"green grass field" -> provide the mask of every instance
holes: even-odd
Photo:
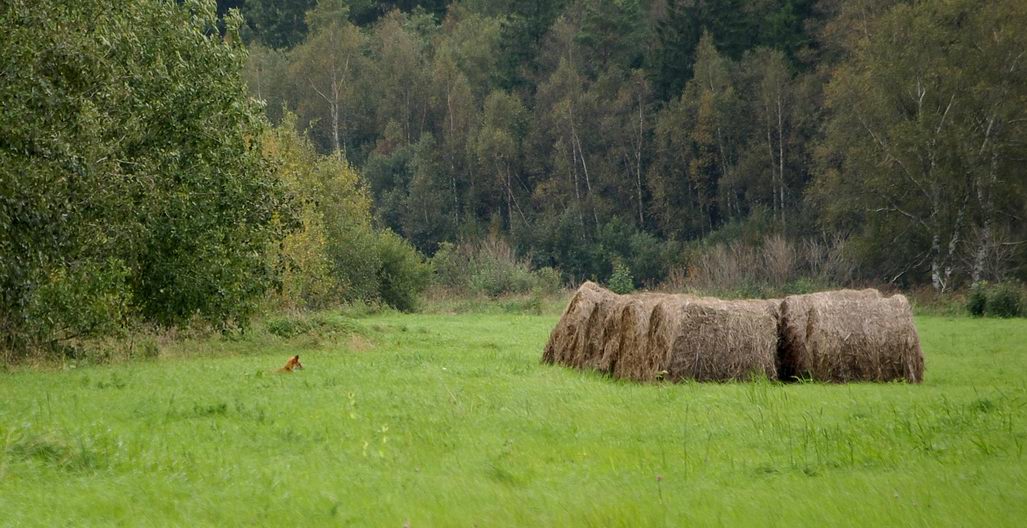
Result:
[[[0,374],[0,526],[168,525],[204,526],[513,526],[1023,526],[1027,515],[1027,321],[918,317],[927,366],[925,384],[782,385],[774,383],[633,385],[539,363],[542,347],[557,315],[478,314],[450,315],[373,315],[353,321],[357,333],[318,345],[313,340],[269,341],[259,345],[213,338],[194,344],[194,352],[151,360],[61,370],[20,368]],[[301,353],[306,369],[291,376],[271,373],[293,352]]]

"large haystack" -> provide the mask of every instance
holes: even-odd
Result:
[[[902,294],[885,298],[876,290],[843,290],[806,295],[789,296],[781,303],[781,348],[779,352],[779,373],[782,379],[808,378],[832,382],[905,380],[920,383],[923,375],[923,359],[918,337],[908,302]]]
[[[625,296],[613,294],[589,282],[583,285],[571,300],[545,349],[542,361],[608,373],[616,377],[641,381],[662,379],[731,380],[747,379],[754,375],[776,378],[775,361],[777,353],[777,301],[725,301],[697,298],[685,295],[646,294]]]
[[[593,370],[636,381],[671,380],[725,381],[750,379],[753,375],[785,380],[808,377],[825,381],[882,381],[903,379],[919,383],[923,374],[923,359],[908,303],[902,295],[884,298],[875,290],[826,292],[777,300],[726,301],[709,298],[658,294],[618,295],[587,281],[575,294],[553,332],[543,354],[543,361],[582,369]]]

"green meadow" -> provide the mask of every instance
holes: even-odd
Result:
[[[924,384],[776,384],[772,383],[636,385],[539,363],[542,347],[558,316],[499,313],[326,315],[320,327],[286,340],[256,329],[241,337],[209,337],[162,345],[154,358],[109,363],[19,367],[0,372],[0,526],[796,526],[1022,526],[1027,518],[1027,320],[981,320],[924,316],[916,318],[927,362]],[[289,376],[272,372],[295,352],[307,368]]]

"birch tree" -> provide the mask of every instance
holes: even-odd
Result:
[[[863,234],[874,234],[881,253],[891,252],[892,281],[912,272],[925,271],[934,289],[942,293],[956,284],[962,247],[973,226],[983,230],[981,246],[987,247],[996,212],[993,189],[1005,180],[1005,188],[1014,193],[1017,187],[1008,185],[1009,177],[1022,182],[1023,144],[1023,66],[1023,3],[958,1],[944,4],[899,5],[868,24],[866,37],[853,44],[850,58],[838,69],[827,90],[827,102],[832,113],[820,157],[822,165],[817,187],[827,204],[828,217],[861,219]],[[892,240],[881,239],[880,233],[892,233]],[[979,280],[980,270],[970,273]]]
[[[324,149],[341,156],[346,145],[348,111],[356,106],[354,101],[358,95],[356,75],[363,69],[364,59],[360,52],[365,40],[359,29],[347,20],[348,9],[342,0],[329,0],[318,4],[317,8],[308,14],[308,24],[311,28],[310,37],[290,53],[290,71],[297,94],[296,107],[301,127],[315,126],[320,133]]]

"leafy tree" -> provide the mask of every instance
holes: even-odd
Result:
[[[828,103],[831,113],[820,157],[821,169],[816,187],[826,220],[860,232],[863,257],[891,279],[925,271],[936,291],[946,291],[956,282],[961,250],[972,226],[983,232],[978,242],[986,246],[1000,212],[1018,210],[1025,199],[1022,172],[1025,99],[1025,65],[1018,57],[1027,46],[1021,28],[1027,19],[1027,6],[1014,1],[979,3],[960,1],[941,4],[925,3],[895,6],[867,26],[865,38],[857,39],[827,89]],[[1014,201],[993,201],[997,191]]]
[[[798,90],[787,60],[783,52],[761,48],[747,54],[742,69],[751,75],[750,93],[754,95],[750,107],[750,113],[758,122],[757,130],[752,130],[747,153],[752,158],[757,158],[746,169],[752,175],[759,175],[770,182],[770,200],[765,200],[765,193],[750,193],[746,198],[754,204],[770,204],[771,209],[780,220],[781,230],[786,228],[789,203],[794,203],[795,199],[789,200],[789,184],[792,177],[790,160],[796,156],[793,152],[794,130],[799,119],[796,115]],[[766,186],[758,182],[737,182],[747,189],[759,189]]]
[[[950,88],[957,100],[945,121],[947,170],[965,173],[960,189],[938,193],[938,215],[907,189],[888,183],[907,202],[901,209],[920,219],[954,225],[962,212],[957,238],[944,230],[940,238],[942,279],[967,275],[970,282],[1027,273],[1027,230],[1009,219],[1023,217],[1023,188],[1010,171],[1019,154],[1021,90],[1016,67],[1005,74],[1002,57],[1021,44],[1004,29],[1020,12],[1015,0],[1002,0],[970,18],[963,3],[931,0],[914,4],[926,14],[902,31],[885,30],[897,9],[910,8],[906,0],[633,0],[398,2],[322,0],[305,20],[310,34],[288,54],[255,48],[246,80],[277,123],[283,102],[300,116],[296,125],[323,153],[340,152],[366,176],[374,200],[376,220],[430,253],[443,242],[479,238],[486,232],[508,239],[539,266],[557,266],[574,278],[609,276],[613,254],[605,248],[609,225],[624,224],[672,249],[680,241],[704,238],[762,240],[767,229],[794,236],[845,240],[846,254],[876,278],[924,281],[927,275],[903,271],[923,268],[931,235],[853,197],[869,188],[849,171],[869,172],[875,161],[857,137],[862,126],[851,110],[860,108],[866,124],[903,123],[910,146],[921,142],[931,129],[909,115],[911,79],[881,82],[895,40],[906,38],[957,59],[935,70],[952,81],[930,86],[925,101]],[[935,28],[965,22],[978,40],[993,40],[973,51],[962,34],[953,46]],[[619,252],[639,281],[655,281],[670,265],[646,266]],[[933,61],[923,52],[893,68],[895,75]],[[876,60],[875,74],[853,73]],[[992,122],[987,142],[973,144]],[[980,87],[985,98],[965,95]],[[331,27],[343,37],[330,40]],[[815,171],[819,183],[808,189]]]
[[[330,152],[342,154],[349,140],[348,133],[353,126],[355,102],[360,96],[358,75],[364,70],[365,61],[362,51],[364,38],[359,29],[347,20],[348,8],[343,0],[325,0],[306,15],[312,30],[310,37],[290,53],[290,74],[292,78],[296,108],[300,127],[314,126],[319,146]]]
[[[289,103],[291,90],[288,72],[289,64],[286,53],[257,44],[251,44],[248,48],[248,58],[243,74],[250,92],[256,100],[264,105],[266,115],[272,123],[278,123],[282,120],[283,114]]]
[[[430,75],[427,59],[424,53],[426,36],[419,33],[411,18],[398,11],[393,11],[376,23],[371,41],[374,69],[373,73],[376,98],[375,111],[378,128],[382,129],[392,123],[398,124],[401,134],[401,140],[407,144],[417,142],[425,128],[425,116],[430,100]]]
[[[669,10],[656,24],[656,42],[652,62],[652,73],[658,96],[663,100],[679,96],[685,84],[691,75],[695,52],[702,30],[697,6],[684,0],[668,0]]]
[[[225,40],[218,33],[214,4],[196,1],[184,3],[129,1],[116,4],[86,0],[58,6],[13,0],[0,7],[0,24],[6,37],[0,42],[0,70],[5,72],[0,94],[5,102],[0,118],[0,320],[6,347],[56,342],[111,331],[135,313],[162,324],[175,324],[197,316],[217,324],[243,320],[273,282],[273,274],[263,250],[284,234],[273,218],[289,215],[280,189],[256,142],[263,128],[258,108],[247,99],[241,73],[245,58],[237,35],[240,19],[230,16]]]
[[[520,145],[525,129],[526,112],[521,102],[515,95],[501,91],[495,91],[486,98],[482,124],[475,142],[477,157],[485,174],[491,173],[492,182],[482,182],[496,190],[503,196],[506,208],[506,225],[509,230],[514,229],[516,215],[523,224],[527,224],[527,218],[517,198],[519,192],[515,186],[516,171],[519,161]]]
[[[720,220],[722,215],[730,215],[738,206],[732,193],[720,194],[722,183],[731,181],[736,155],[736,139],[732,120],[739,116],[735,112],[737,101],[729,63],[716,49],[710,34],[706,33],[700,41],[695,66],[695,76],[686,86],[682,99],[688,107],[688,113],[691,119],[689,136],[688,174],[700,213],[699,228],[702,233],[712,230]]]
[[[619,294],[628,294],[634,291],[634,279],[632,278],[631,271],[625,263],[618,259],[613,264],[613,270],[608,283],[610,290]]]
[[[402,215],[403,231],[407,238],[413,242],[414,246],[429,254],[434,252],[440,242],[455,239],[457,232],[457,212],[454,207],[453,190],[444,169],[445,165],[439,154],[436,142],[430,134],[425,134],[413,147],[414,155],[411,161],[411,177]]]
[[[382,301],[398,310],[410,311],[416,308],[418,296],[428,285],[431,279],[431,267],[406,240],[387,230],[379,234],[377,242],[377,253],[380,264],[377,270],[377,276]]]
[[[594,61],[592,65],[594,71],[602,71],[614,65],[624,68],[637,67],[641,65],[643,49],[640,44],[645,36],[640,4],[638,0],[582,0],[582,22],[577,37],[578,41],[588,51]]]
[[[301,42],[307,34],[308,28],[305,18],[305,14],[319,3],[318,0],[243,0],[241,11],[256,41],[268,47],[275,49],[289,48]]]

